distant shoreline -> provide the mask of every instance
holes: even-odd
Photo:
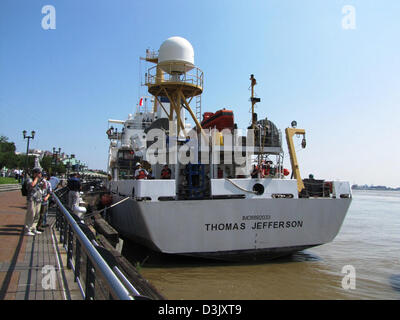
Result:
[[[400,187],[394,188],[383,186],[364,186],[352,185],[351,189],[354,190],[364,190],[381,191],[400,191]]]

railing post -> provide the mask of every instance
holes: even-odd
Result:
[[[64,248],[67,243],[68,231],[68,230],[70,227],[70,226],[66,220],[64,217],[64,221],[63,236],[63,242]]]
[[[57,205],[56,212],[56,220],[55,224],[56,230],[59,230],[59,210]]]
[[[72,263],[73,245],[73,232],[71,227],[69,227],[68,230],[67,248],[67,267],[68,269],[72,269]]]
[[[81,257],[81,253],[80,242],[78,241],[76,241],[76,247],[75,252],[76,250],[75,261],[75,272],[74,277],[76,283],[77,281],[77,280],[80,276]]]
[[[95,291],[94,290],[95,282],[95,278],[94,269],[93,265],[88,257],[87,256],[86,275],[85,295],[85,299],[88,300],[94,300]]]
[[[60,239],[60,243],[63,243],[64,242],[63,238],[64,234],[65,222],[65,218],[66,217],[62,216],[60,218],[60,226],[59,233]]]

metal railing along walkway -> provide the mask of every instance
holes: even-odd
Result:
[[[95,238],[87,225],[80,222],[79,218],[68,211],[64,206],[57,195],[53,192],[53,198],[57,205],[56,227],[60,234],[60,240],[67,252],[67,268],[72,269],[74,273],[74,278],[78,285],[84,299],[89,300],[105,300],[109,299],[124,300],[148,300],[149,298],[141,295],[118,268],[114,257],[110,252],[96,243]]]
[[[0,192],[5,191],[9,191],[20,190],[21,188],[21,184],[17,183],[19,184],[0,184]]]

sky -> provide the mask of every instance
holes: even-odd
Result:
[[[339,179],[361,184],[400,186],[399,120],[400,116],[400,1],[396,0],[254,0],[244,1],[206,0],[202,1],[186,0],[113,0],[0,0],[0,133],[16,143],[17,151],[25,152],[27,146],[21,131],[37,131],[29,147],[45,150],[61,147],[63,153],[72,154],[93,169],[106,169],[108,153],[107,119],[124,119],[134,111],[141,96],[146,94],[146,88],[139,85],[144,66],[139,59],[147,48],[157,50],[163,41],[172,36],[182,36],[192,43],[195,53],[195,63],[204,73],[204,89],[202,97],[202,111],[214,112],[224,107],[233,110],[238,127],[245,128],[250,124],[250,73],[257,79],[256,94],[261,100],[256,109],[259,119],[267,117],[283,131],[294,120],[306,130],[307,148],[300,149],[301,138],[296,140],[300,170],[304,178],[311,173],[318,179]],[[41,22],[48,15],[41,10],[47,4],[55,8],[55,29],[44,30]],[[290,167],[286,144],[283,138],[286,167]],[[352,6],[352,14],[344,10],[344,6]]]

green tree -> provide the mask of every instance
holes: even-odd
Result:
[[[40,162],[41,165],[44,170],[49,173],[54,174],[58,173],[59,174],[65,173],[66,170],[64,165],[59,161],[56,164],[53,157],[51,156],[44,156]]]
[[[17,158],[15,154],[15,152],[16,148],[14,143],[12,142],[8,142],[8,137],[2,135],[1,137],[0,135],[0,168],[3,168],[4,166],[8,168],[15,168],[17,163]]]
[[[8,137],[4,136],[0,136],[0,153],[6,152],[10,152],[15,153],[16,148],[14,143],[12,142],[8,142]]]

